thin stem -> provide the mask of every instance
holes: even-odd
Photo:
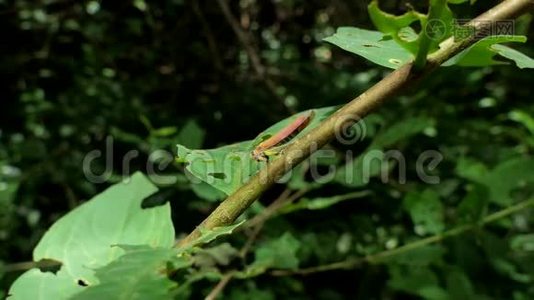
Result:
[[[291,113],[295,113],[292,109],[285,106],[284,101],[278,94],[276,85],[269,77],[267,73],[267,68],[262,64],[261,59],[256,50],[251,36],[245,32],[231,11],[226,0],[216,0],[224,16],[234,32],[238,40],[244,49],[251,63],[252,67],[256,74],[269,91],[277,100],[284,110],[287,110]]]
[[[482,219],[480,224],[475,224],[463,225],[433,236],[409,243],[398,248],[384,251],[360,258],[352,258],[339,262],[302,269],[296,270],[274,270],[270,273],[274,276],[305,275],[321,272],[344,269],[352,269],[367,263],[375,264],[380,263],[389,258],[427,245],[436,243],[441,241],[448,237],[457,236],[471,230],[479,228],[483,225],[499,220],[512,214],[523,210],[534,205],[534,199],[530,199],[504,209],[489,215]]]
[[[7,273],[8,272],[15,272],[28,270],[34,268],[44,268],[57,267],[61,266],[61,262],[56,261],[52,260],[42,260],[37,262],[31,261],[14,263],[3,266],[2,270]]]
[[[264,211],[255,218],[246,223],[248,225],[246,228],[252,227],[252,231],[249,236],[244,246],[239,250],[239,256],[244,260],[262,229],[265,223],[276,211],[281,205],[287,201],[292,201],[290,195],[291,192],[290,189],[285,189],[278,198],[273,201]],[[235,272],[231,271],[226,273],[205,299],[208,300],[214,300],[223,291],[227,284],[231,281],[234,276]],[[250,224],[250,222],[256,220],[254,223]],[[243,226],[239,228],[243,228]]]
[[[419,48],[414,62],[414,66],[416,70],[421,70],[425,65],[427,61],[427,55],[430,50],[432,43],[436,37],[433,31],[429,30],[430,25],[437,24],[436,21],[442,21],[442,16],[443,12],[446,8],[447,0],[429,0],[430,6],[427,20],[424,24],[420,34],[419,43]]]
[[[288,204],[293,202],[303,196],[308,190],[307,189],[303,189],[296,192],[292,195],[288,195],[285,197],[280,197],[276,200],[271,203],[266,209],[256,216],[245,223],[243,227],[246,228],[254,227],[258,225],[263,223],[270,218],[283,207]]]
[[[229,283],[233,276],[233,273],[226,273],[212,291],[205,297],[205,300],[215,300],[218,296],[224,289],[228,283]]]

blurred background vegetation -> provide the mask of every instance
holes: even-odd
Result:
[[[142,154],[133,160],[131,171],[145,171],[149,154],[158,149],[175,152],[177,142],[192,148],[210,148],[254,138],[262,129],[300,110],[346,103],[390,72],[321,41],[341,25],[373,29],[366,12],[367,1],[242,0],[229,2],[227,14],[217,1],[160,0],[145,1],[0,0],[0,74],[2,81],[0,129],[0,290],[6,290],[20,271],[2,272],[2,265],[31,260],[31,249],[55,220],[121,178],[123,154],[135,149]],[[302,267],[334,262],[395,247],[406,242],[438,232],[534,196],[534,107],[532,103],[532,72],[506,65],[490,68],[473,69],[447,68],[440,70],[418,88],[388,104],[369,119],[365,140],[352,151],[363,151],[377,133],[414,119],[429,122],[418,132],[407,134],[387,147],[403,150],[408,162],[408,183],[382,183],[378,178],[358,187],[334,182],[311,188],[303,181],[289,186],[291,190],[310,188],[309,197],[329,197],[364,189],[373,195],[315,211],[300,211],[270,220],[259,237],[260,245],[288,231],[300,245],[295,255]],[[274,298],[317,299],[442,299],[443,293],[452,299],[534,299],[534,239],[532,214],[526,211],[501,222],[424,249],[414,256],[389,263],[309,275],[276,277],[266,274],[250,280],[234,280],[224,292],[228,299]],[[179,164],[172,164],[161,172],[179,179],[178,183],[160,187],[159,200],[171,202],[177,234],[186,233],[196,226],[222,197],[218,192],[188,183]],[[93,149],[105,150],[107,136],[113,136],[114,175],[108,183],[89,183],[82,170],[82,158]],[[419,181],[414,168],[417,156],[428,148],[440,151],[445,158],[436,171],[442,183],[430,187]],[[452,7],[459,17],[473,17],[498,1],[478,1],[473,7],[465,4]],[[421,2],[386,0],[380,6],[393,13],[401,13],[411,6],[424,7]],[[531,16],[523,16],[516,24],[516,33],[532,37]],[[210,290],[214,283],[206,280],[191,286],[193,299]],[[259,200],[267,206],[285,187],[279,184]],[[419,232],[414,224],[429,215],[439,217],[422,220],[433,230]],[[414,197],[433,203],[434,207],[410,207]],[[530,42],[518,48],[533,57],[534,48]],[[104,170],[106,161],[101,159],[95,169]],[[236,236],[237,243],[245,237]]]

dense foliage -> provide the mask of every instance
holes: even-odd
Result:
[[[315,117],[307,130],[316,126],[337,107],[370,87],[420,50],[396,35],[406,26],[390,27],[391,16],[365,1],[218,1],[173,0],[157,1],[0,1],[3,37],[11,42],[0,47],[0,73],[4,81],[0,138],[0,295],[19,290],[13,299],[34,299],[37,294],[92,299],[113,295],[131,298],[138,292],[156,299],[200,299],[222,287],[219,296],[225,299],[354,299],[534,299],[534,242],[532,210],[534,203],[534,116],[531,60],[498,44],[490,56],[481,54],[497,41],[482,45],[485,49],[450,62],[407,93],[392,100],[292,172],[285,180],[265,193],[234,225],[206,232],[191,246],[176,249],[171,246],[201,222],[215,206],[265,163],[252,160],[249,153],[258,143],[295,119],[294,113],[315,108]],[[503,38],[497,42],[529,42],[509,45],[533,57],[531,15],[525,15],[514,22],[514,37]],[[425,23],[410,7],[426,12],[427,4],[380,0],[380,9]],[[457,18],[470,18],[495,5],[494,1],[449,1]],[[419,161],[424,153],[441,156],[439,164],[423,171],[428,177],[422,178]],[[228,179],[219,158],[229,156],[232,173]],[[366,164],[366,154],[375,155],[382,165]],[[490,66],[497,51],[506,64]],[[391,153],[401,153],[405,161],[386,159]],[[369,180],[359,173],[366,166],[370,167]],[[364,51],[381,47],[391,52]],[[41,272],[32,261],[40,261]],[[40,290],[32,282],[44,283]],[[214,160],[203,159],[207,152]],[[357,175],[347,179],[347,171]],[[440,18],[453,18],[445,12]]]

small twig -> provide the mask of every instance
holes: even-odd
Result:
[[[222,278],[210,293],[206,296],[205,300],[215,300],[218,296],[223,290],[233,277],[233,272],[224,275]]]
[[[476,229],[483,225],[493,222],[529,207],[534,206],[534,199],[530,199],[504,209],[489,215],[482,219],[479,224],[475,224],[463,225],[433,236],[412,242],[398,248],[384,251],[374,254],[359,258],[350,258],[346,260],[334,263],[296,270],[274,270],[270,272],[271,275],[276,276],[308,275],[310,274],[328,271],[346,269],[353,269],[367,263],[375,264],[382,262],[388,258],[400,254],[405,253],[424,246],[442,241],[446,238],[459,235],[468,231]]]
[[[262,63],[260,58],[253,44],[253,38],[243,30],[241,26],[231,11],[226,1],[227,0],[216,0],[221,9],[225,18],[230,25],[240,43],[244,49],[251,63],[253,69],[261,81],[267,88],[273,96],[277,99],[279,104],[286,110],[293,114],[296,113],[292,108],[286,106],[283,99],[278,95],[276,84],[268,76],[266,68]]]
[[[239,256],[244,259],[251,248],[262,229],[265,222],[284,204],[293,201],[301,196],[305,192],[299,191],[290,196],[292,190],[288,189],[285,189],[278,198],[273,201],[269,206],[254,218],[247,222],[243,228],[249,228],[253,227],[244,246],[239,250]],[[214,288],[205,299],[208,300],[214,300],[223,290],[226,285],[230,282],[234,275],[234,272],[230,272],[225,274],[219,283]],[[250,221],[254,221],[252,225]]]
[[[266,208],[262,212],[251,219],[244,224],[243,228],[248,228],[255,227],[263,223],[273,216],[277,211],[285,205],[293,202],[301,197],[309,190],[303,189],[294,193],[293,195],[289,196],[289,190],[284,191],[287,195],[282,194],[281,196],[274,201]]]
[[[4,265],[1,269],[3,271],[7,273],[8,272],[12,272],[23,271],[28,270],[34,268],[44,268],[60,266],[61,262],[56,261],[52,260],[44,260],[37,262],[31,261],[21,262]]]
[[[77,207],[79,203],[79,201],[71,187],[66,184],[62,184],[66,196],[69,204],[69,207],[71,210]]]
[[[270,218],[281,208],[287,204],[291,203],[295,201],[301,197],[310,190],[304,189],[299,190],[292,195],[290,195],[290,191],[291,190],[287,189],[262,212],[246,222],[242,228],[247,228],[256,227],[261,224],[265,222]],[[309,169],[310,165],[306,163],[301,170],[302,176],[304,176]]]
[[[223,13],[227,21],[230,25],[232,29],[237,37],[239,41],[245,50],[251,62],[252,67],[260,78],[264,78],[265,73],[265,69],[261,62],[259,55],[256,52],[251,42],[251,38],[243,31],[235,17],[233,15],[226,1],[224,0],[216,0]]]

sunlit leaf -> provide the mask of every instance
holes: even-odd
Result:
[[[99,283],[93,286],[85,287],[81,293],[75,295],[72,299],[111,299],[170,299],[171,295],[169,293],[170,289],[176,287],[176,283],[170,280],[165,272],[167,263],[172,260],[181,258],[175,258],[178,252],[177,249],[169,248],[154,248],[147,246],[119,246],[127,252],[106,266],[96,269],[95,275],[98,279]]]
[[[414,56],[410,52],[406,50],[391,38],[389,38],[381,32],[368,30],[352,27],[339,27],[335,34],[324,39],[324,40],[333,44],[345,50],[363,57],[368,60],[376,64],[393,69],[395,69],[408,62],[413,60]]]
[[[190,244],[192,245],[200,245],[208,243],[223,235],[228,235],[232,233],[236,228],[242,225],[245,221],[245,220],[242,221],[232,225],[226,226],[216,227],[212,229],[206,229],[200,228],[201,234],[202,235]]]
[[[406,38],[403,34],[406,30],[413,22],[426,20],[426,16],[415,11],[411,10],[400,16],[396,16],[382,11],[378,6],[378,1],[374,0],[368,6],[368,13],[373,23],[378,30],[384,34],[392,37],[395,42],[413,54],[417,53],[418,47],[418,37],[416,33],[415,38]]]
[[[118,244],[133,245],[149,245],[153,247],[171,247],[174,243],[174,230],[170,217],[170,207],[168,203],[157,207],[142,209],[142,203],[144,199],[158,190],[143,174],[136,173],[125,183],[116,184],[97,196],[73,210],[59,220],[48,230],[34,250],[33,260],[50,259],[62,262],[61,268],[56,275],[45,273],[33,269],[22,275],[13,285],[10,292],[15,298],[28,292],[21,289],[27,286],[33,286],[35,295],[51,296],[50,299],[65,299],[81,290],[82,285],[92,285],[98,282],[93,270],[104,266],[124,253],[124,250],[113,246]],[[50,284],[59,287],[51,290],[41,284],[55,280]]]
[[[534,68],[534,60],[531,58],[515,50],[503,45],[499,45],[500,43],[515,42],[526,42],[526,36],[502,35],[504,36],[490,36],[480,40],[465,50],[461,52],[444,63],[443,66],[448,66],[455,65],[471,67],[480,66],[484,66],[500,64],[505,64],[505,62],[496,60],[493,58],[497,55],[507,58],[515,62],[519,68]]]

